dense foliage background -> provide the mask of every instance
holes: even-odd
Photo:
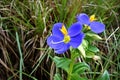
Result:
[[[100,52],[96,55],[100,55],[101,59],[100,63],[91,59],[90,60],[86,60],[89,65],[90,65],[92,71],[86,72],[82,75],[86,75],[90,80],[96,80],[96,78],[100,76],[104,70],[108,70],[110,77],[111,80],[120,80],[120,27],[119,29],[120,23],[120,1],[118,0],[1,0],[0,3],[0,80],[18,80],[20,77],[19,73],[22,73],[23,79],[24,80],[53,80],[53,77],[56,70],[55,64],[54,63],[51,59],[51,57],[56,55],[59,56],[64,56],[69,57],[69,49],[64,55],[60,55],[54,54],[54,51],[47,46],[46,42],[46,38],[51,34],[51,30],[54,23],[59,22],[65,22],[67,26],[69,26],[74,22],[75,22],[76,15],[80,13],[86,13],[90,15],[95,14],[99,20],[100,20],[106,25],[106,29],[104,33],[100,34],[104,40],[93,43],[95,45],[100,48]],[[66,74],[65,72],[61,70],[61,74]],[[62,77],[64,78],[67,76],[63,75]]]

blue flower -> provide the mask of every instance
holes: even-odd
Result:
[[[84,37],[84,34],[81,32],[82,28],[81,24],[79,22],[75,22],[77,23],[72,24],[68,30],[66,28],[64,24],[62,23],[57,23],[53,25],[52,34],[52,35],[47,38],[47,44],[56,51],[55,52],[55,53],[60,54],[61,54],[68,50],[70,47],[71,46],[74,48],[76,48],[81,44]]]
[[[90,16],[90,17],[86,14],[84,13],[82,13],[77,16],[77,21],[81,23],[82,25],[87,26],[92,30],[90,31],[93,31],[95,33],[100,33],[104,31],[105,29],[105,25],[104,24],[97,21],[96,20],[95,15]]]

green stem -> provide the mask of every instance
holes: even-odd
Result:
[[[74,62],[75,59],[72,55],[71,53],[71,60],[72,60],[70,64],[70,68],[69,68],[67,80],[71,80],[71,75],[73,70]]]

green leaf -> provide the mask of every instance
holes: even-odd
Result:
[[[95,46],[89,45],[87,50],[86,53],[86,57],[89,58],[93,58],[95,55],[95,53],[99,52],[99,49]]]
[[[86,57],[89,58],[93,58],[95,55],[96,54],[90,51],[87,51],[86,53]]]
[[[56,67],[60,68],[66,71],[67,73],[68,71],[71,60],[67,58],[63,58],[55,56],[53,59],[53,60],[56,64]]]
[[[95,46],[93,46],[89,45],[88,50],[95,53],[99,52],[99,49]]]
[[[86,58],[85,49],[83,47],[83,45],[80,45],[78,48],[78,49],[84,58],[85,56]]]
[[[87,34],[86,32],[86,36],[88,36],[92,39],[97,40],[102,40],[102,38],[97,34],[88,32]]]
[[[71,54],[71,58],[76,58],[80,56],[80,53],[78,49],[70,49]]]
[[[87,40],[83,40],[82,44],[78,47],[78,49],[84,58],[85,57],[86,57],[85,49],[86,51],[88,47],[88,41]]]
[[[88,48],[88,44],[89,44],[87,40],[83,40],[82,45],[84,49],[87,49]]]
[[[79,74],[72,74],[71,76],[71,80],[89,80],[87,79],[82,77],[81,78]]]
[[[75,64],[73,68],[73,73],[77,73],[80,74],[84,72],[85,70],[89,70],[90,69],[89,65],[83,62],[79,62]]]
[[[62,80],[62,79],[59,73],[56,73],[54,77],[54,80]]]
[[[107,70],[105,70],[102,76],[100,76],[102,77],[97,80],[110,80],[109,74]]]

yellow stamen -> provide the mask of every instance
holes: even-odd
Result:
[[[65,35],[69,34],[68,33],[64,25],[61,26],[63,27],[59,30]]]
[[[91,15],[90,18],[90,22],[97,20],[95,17],[95,15]]]
[[[63,33],[64,37],[63,42],[66,43],[68,43],[70,40],[70,36],[69,36],[67,31],[64,25],[61,26],[63,27],[59,30]]]
[[[70,40],[70,36],[69,35],[65,35],[64,37],[64,41],[63,39],[64,43],[68,43]]]

